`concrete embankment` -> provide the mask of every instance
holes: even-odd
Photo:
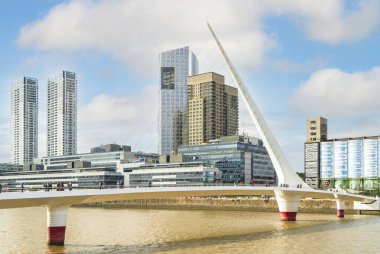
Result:
[[[77,207],[91,207],[114,208],[129,208],[162,209],[187,209],[185,210],[193,209],[200,210],[204,209],[211,210],[228,210],[251,211],[270,211],[274,212],[279,210],[275,198],[271,198],[266,202],[265,198],[253,197],[185,197],[181,198],[172,198],[150,199],[119,201],[106,202],[74,205]],[[336,204],[335,200],[302,199],[300,204],[299,211],[300,212],[331,213],[336,213]],[[353,209],[353,202],[345,202],[345,213],[351,214],[356,213]]]

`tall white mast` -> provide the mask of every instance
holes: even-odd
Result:
[[[223,47],[219,41],[209,23],[207,23],[208,27],[214,38],[223,56],[225,61],[228,66],[230,71],[233,76],[239,90],[243,98],[243,100],[248,110],[256,128],[260,136],[261,137],[270,157],[278,177],[279,184],[288,184],[293,187],[299,184],[303,184],[303,187],[309,187],[296,173],[291,167],[290,163],[288,162],[270,129],[260,111],[249,92],[244,83],[240,77],[226,53]]]

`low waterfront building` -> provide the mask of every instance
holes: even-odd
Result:
[[[274,184],[276,181],[275,171],[266,149],[263,145],[262,140],[244,135],[237,136],[230,136],[222,137],[217,140],[213,140],[206,144],[190,146],[185,146],[179,147],[179,153],[185,155],[192,156],[194,161],[208,162],[217,167],[223,173],[222,181],[225,183],[234,183],[243,182],[248,185],[253,180],[258,184]]]
[[[101,145],[97,147],[92,148],[90,149],[91,153],[98,153],[111,152],[120,151],[131,152],[131,146],[120,145],[116,144],[107,144],[105,145]]]
[[[23,168],[23,166],[18,164],[2,163],[0,163],[0,175],[4,174],[8,172],[17,172],[22,170]]]
[[[115,187],[119,181],[119,183],[124,181],[124,177],[122,173],[116,172],[116,169],[101,167],[91,167],[87,168],[77,168],[53,170],[37,170],[27,171],[9,172],[0,176],[0,182],[4,191],[15,189],[20,189],[22,184],[26,190],[30,188],[43,188],[44,184],[51,183],[55,189],[58,182],[63,182],[66,189],[67,184],[71,182],[74,188],[95,188],[99,187],[99,183],[102,183],[104,187],[109,186]]]
[[[39,164],[44,165],[44,170],[52,170],[67,169],[67,162],[86,161],[91,162],[92,167],[103,167],[116,169],[119,172],[123,172],[124,167],[129,167],[131,163],[158,163],[159,159],[158,155],[153,153],[131,152],[131,146],[122,146],[114,144],[109,145],[105,145],[93,148],[91,148],[91,152],[87,153],[72,155],[66,155],[45,157],[34,159],[34,164]]]
[[[208,163],[196,162],[184,162],[182,163],[152,164],[153,165],[142,165],[131,172],[126,173],[126,182],[128,182],[130,187],[141,186],[179,186],[200,185],[220,183],[222,174],[217,168]]]

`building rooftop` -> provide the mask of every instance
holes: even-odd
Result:
[[[139,151],[136,152],[128,151],[128,149],[131,146],[121,146],[122,148],[124,147],[128,148],[125,150],[121,149],[122,150],[111,150],[99,151],[95,151],[87,153],[79,153],[71,155],[63,155],[45,156],[38,159],[53,158],[60,158],[75,157],[79,156],[92,155],[109,153],[126,152],[135,154],[143,156],[158,156],[158,154],[154,153],[146,153]],[[104,146],[101,146],[93,148],[90,150],[97,148],[103,147]],[[103,145],[106,146],[110,146],[108,145]],[[117,146],[121,147],[118,145],[117,145]],[[113,143],[112,145],[114,145]]]
[[[29,175],[46,175],[55,174],[60,173],[58,174],[65,173],[70,173],[89,172],[115,172],[115,169],[111,168],[101,167],[92,167],[90,168],[82,168],[68,169],[48,170],[26,171],[8,172],[4,175],[6,176],[10,176]]]
[[[380,135],[376,135],[378,136],[368,136],[354,137],[338,138],[328,139],[320,142],[324,142],[339,141],[343,141],[354,140],[371,139],[380,139]]]
[[[177,167],[175,168],[182,167],[195,167],[204,166],[208,167],[212,165],[211,164],[207,162],[194,161],[190,161],[191,162],[168,163],[158,164],[149,164],[143,165],[138,168],[142,169],[161,168],[172,168]]]

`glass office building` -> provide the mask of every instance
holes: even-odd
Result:
[[[130,187],[141,186],[155,186],[159,187],[166,186],[179,186],[200,185],[204,185],[220,183],[222,174],[217,168],[208,163],[198,162],[185,162],[181,163],[156,164],[152,165],[142,165],[131,172],[126,173],[126,182]]]
[[[198,61],[194,53],[192,53],[189,47],[184,47],[160,53],[160,97],[159,120],[159,133],[158,150],[161,155],[169,155],[172,151],[176,151],[179,145],[181,145],[183,141],[184,111],[187,103],[188,81],[188,77],[193,75],[198,74]]]
[[[263,145],[262,141],[256,138],[244,136],[233,136],[229,137],[221,137],[221,139],[211,141],[207,144],[202,145],[186,146],[179,147],[178,151],[180,154],[192,156],[195,161],[208,162],[216,166],[222,173],[222,181],[225,183],[236,183],[243,182],[248,185],[253,180],[258,184],[274,184],[276,181],[275,171],[266,149]]]

